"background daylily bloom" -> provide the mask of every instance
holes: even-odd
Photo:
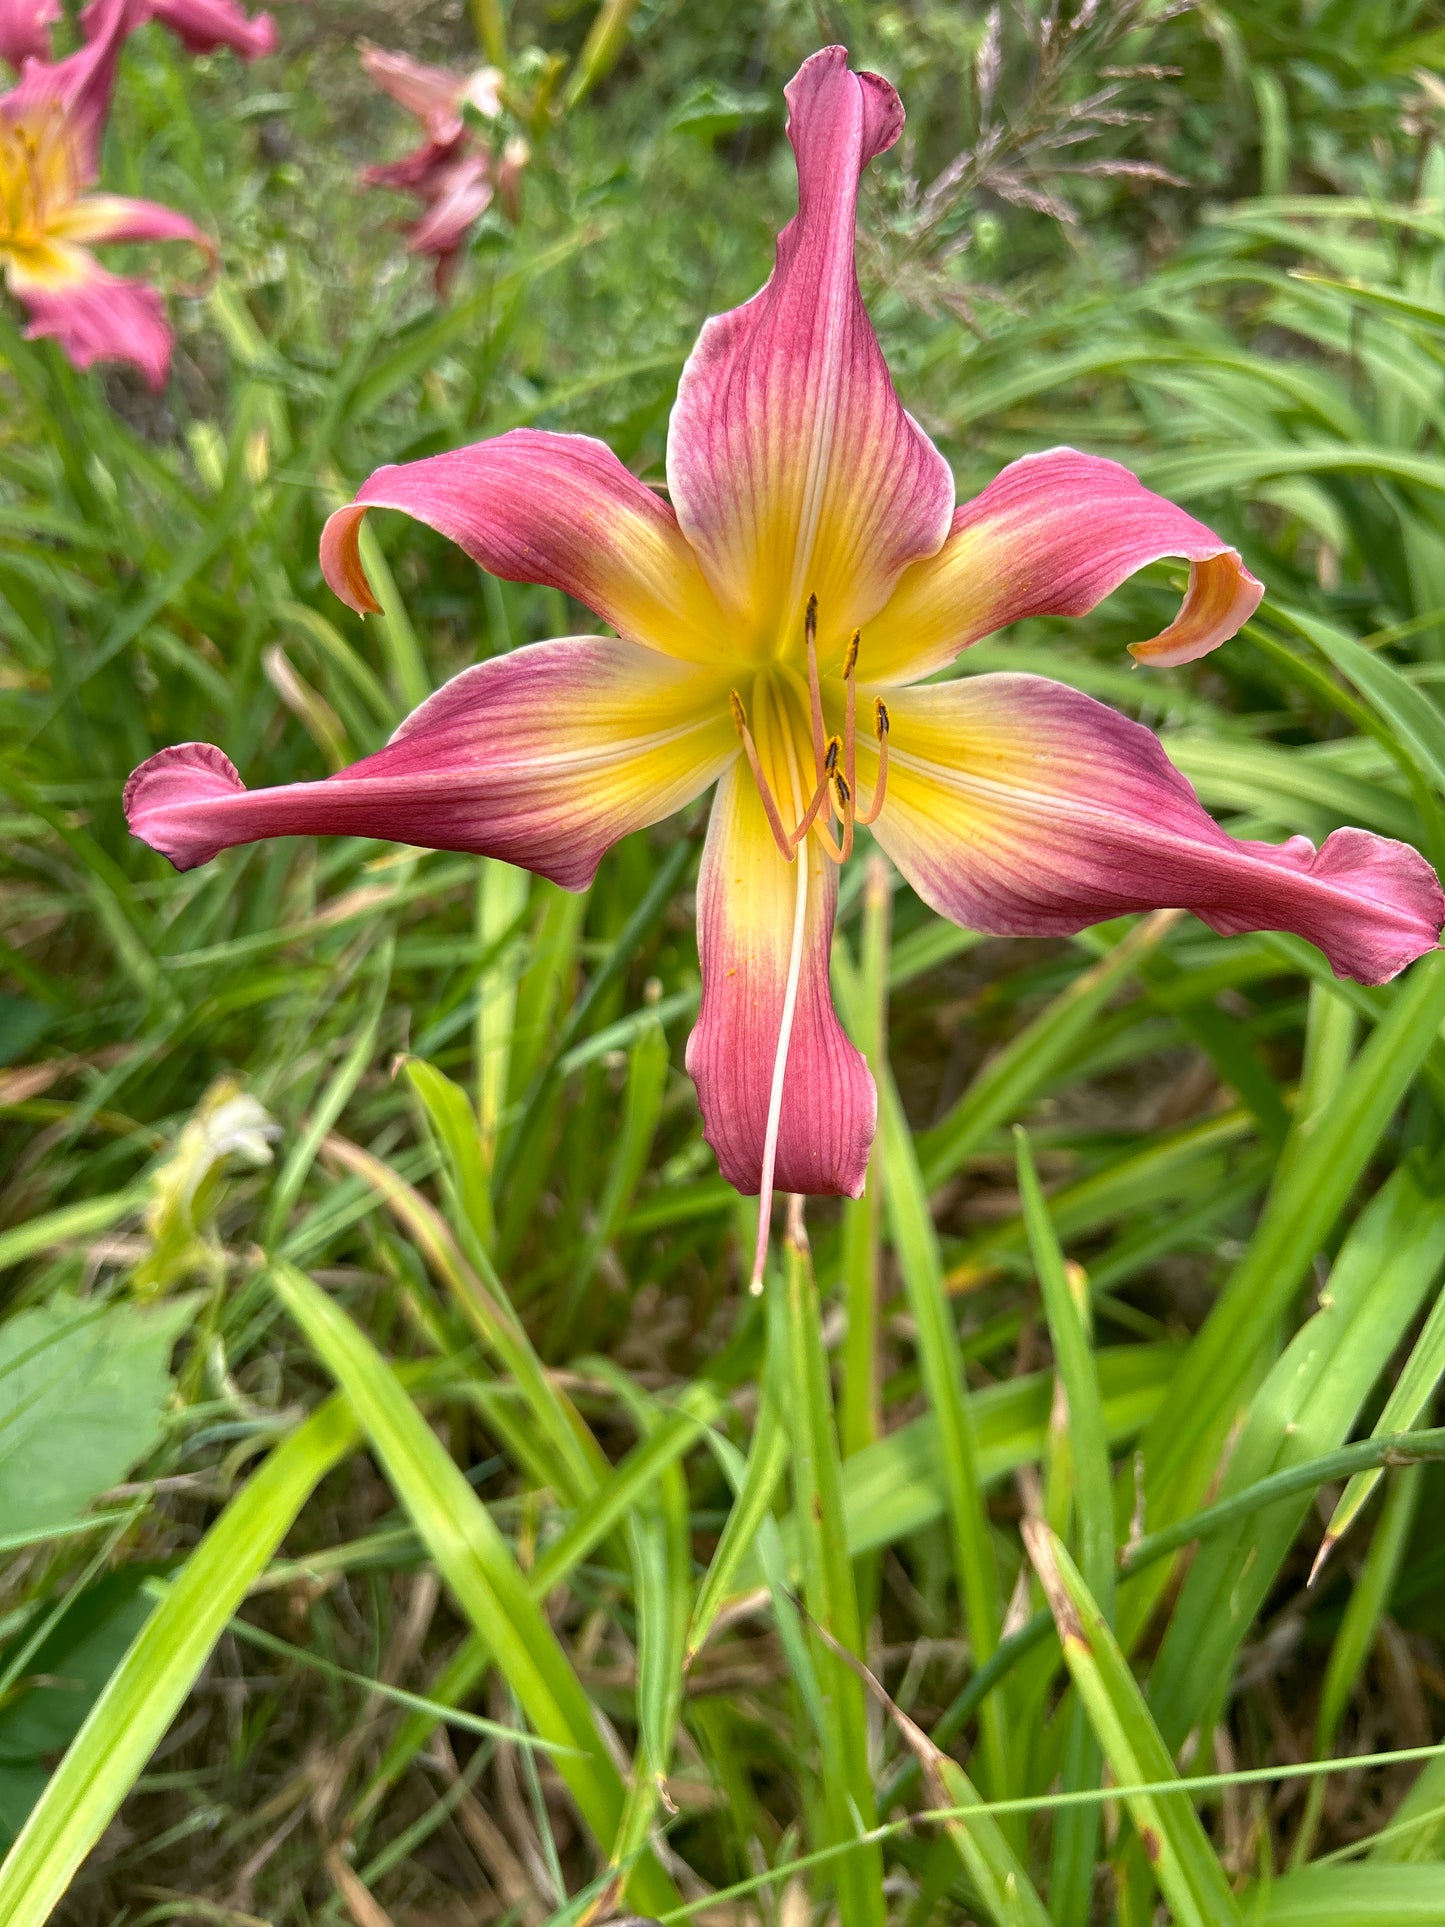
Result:
[[[1149,731],[1082,695],[1034,676],[994,675],[917,687],[972,642],[1026,615],[1086,613],[1133,572],[1165,556],[1189,561],[1190,583],[1174,622],[1133,651],[1143,663],[1189,663],[1235,634],[1263,593],[1235,550],[1115,463],[1062,448],[1017,461],[961,508],[945,461],[898,401],[859,294],[853,258],[856,197],[862,168],[898,137],[903,113],[893,88],[830,47],[808,59],[787,90],[800,196],[767,286],[742,308],[708,321],[683,374],[667,442],[670,506],[593,439],[525,430],[375,474],[324,531],[321,562],[331,586],[357,611],[377,608],[359,560],[359,525],[369,507],[399,508],[450,537],[492,573],[563,589],[618,632],[528,646],[466,670],[406,720],[388,747],[324,781],[250,792],[218,748],[190,744],[160,752],[133,775],[125,801],[132,830],[183,869],[254,838],[313,832],[356,834],[505,857],[573,889],[586,885],[608,845],[717,784],[698,890],[703,999],[686,1057],[721,1170],[744,1192],[770,1190],[859,1193],[875,1124],[875,1086],[833,1010],[827,978],[838,869],[863,821],[927,903],[975,930],[1060,935],[1126,911],[1185,906],[1219,931],[1292,930],[1320,945],[1338,973],[1378,984],[1437,943],[1445,902],[1433,871],[1410,847],[1354,829],[1277,846],[1232,840],[1209,817]]]
[[[27,61],[20,83],[0,99],[0,257],[8,288],[29,312],[29,338],[55,336],[77,367],[86,368],[99,359],[135,364],[154,389],[165,385],[174,341],[160,296],[149,284],[111,274],[88,250],[96,243],[186,239],[215,259],[212,242],[187,217],[149,201],[86,191],[96,179],[100,144],[121,43],[133,23],[129,0],[96,0],[86,19],[91,38],[59,64]]]
[[[136,25],[153,18],[174,33],[189,51],[203,55],[224,47],[232,50],[249,62],[276,53],[280,39],[273,18],[265,12],[250,16],[233,0],[138,0]]]
[[[360,57],[369,77],[421,123],[425,138],[419,146],[396,162],[368,166],[362,173],[362,183],[411,194],[422,203],[423,213],[407,230],[407,250],[434,258],[437,292],[444,295],[467,231],[499,195],[510,218],[516,219],[516,179],[529,156],[525,142],[509,140],[500,158],[468,123],[465,110],[469,107],[486,120],[496,120],[502,112],[502,73],[487,66],[462,75],[363,42]]]
[[[50,29],[62,17],[58,0],[0,0],[0,58],[18,70],[27,59],[46,60],[51,52]]]

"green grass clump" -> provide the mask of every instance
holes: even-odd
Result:
[[[352,842],[263,844],[181,877],[126,835],[118,800],[127,771],[165,743],[215,740],[255,783],[315,777],[378,746],[417,699],[471,660],[587,623],[559,594],[490,580],[420,527],[376,518],[387,615],[354,619],[320,582],[319,526],[370,470],[526,423],[604,435],[638,473],[658,477],[675,379],[702,319],[760,284],[792,192],[779,87],[825,35],[899,81],[911,121],[865,207],[865,287],[900,388],[971,490],[1022,451],[1066,441],[1119,457],[1242,547],[1270,596],[1242,637],[1192,669],[1130,675],[1121,644],[1164,625],[1179,583],[1151,570],[1083,626],[1037,620],[971,652],[966,668],[1037,668],[1141,716],[1233,833],[1274,839],[1356,823],[1445,857],[1445,190],[1435,6],[1224,4],[1162,20],[1134,5],[991,16],[945,4],[610,7],[616,59],[588,68],[591,7],[518,3],[505,22],[516,106],[534,144],[520,222],[486,216],[444,306],[355,170],[401,149],[402,117],[361,79],[354,37],[464,63],[507,10],[282,7],[282,53],[254,69],[187,55],[155,25],[128,44],[105,181],[187,210],[221,236],[222,272],[204,297],[174,297],[178,366],[159,400],[116,371],[84,377],[0,318],[0,1266],[0,1919],[5,1925],[572,1923],[621,1911],[722,1924],[1410,1923],[1445,1920],[1445,1640],[1434,1397],[1445,1361],[1445,959],[1374,991],[1338,982],[1308,945],[1155,915],[1057,942],[998,943],[941,924],[877,862],[847,872],[833,970],[839,1007],[880,1080],[880,1148],[864,1199],[811,1206],[750,1298],[754,1210],[718,1178],[681,1057],[697,1002],[697,812],[619,845],[581,898],[489,861]]]

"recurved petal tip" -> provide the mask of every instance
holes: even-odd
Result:
[[[194,805],[244,792],[245,786],[234,766],[220,749],[208,743],[188,743],[165,748],[137,768],[127,781],[122,802],[131,833],[167,858],[181,872],[205,863],[227,844],[198,826]]]
[[[329,517],[322,534],[320,546],[320,561],[325,580],[338,597],[360,615],[381,613],[381,605],[374,595],[359,555],[360,530],[368,505],[354,502],[336,511]]]
[[[1216,555],[1191,561],[1188,590],[1175,621],[1153,639],[1128,645],[1135,662],[1152,667],[1171,667],[1193,662],[1234,636],[1254,614],[1263,598],[1264,586],[1245,566],[1238,551],[1228,547]]]

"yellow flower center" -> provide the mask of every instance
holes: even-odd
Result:
[[[755,779],[771,831],[782,855],[791,862],[807,834],[816,834],[828,855],[840,865],[852,851],[856,823],[875,823],[885,800],[888,761],[889,714],[881,696],[874,703],[873,728],[878,744],[878,771],[873,797],[866,811],[859,808],[856,765],[856,672],[861,636],[855,631],[846,648],[839,678],[829,678],[828,693],[835,711],[841,695],[842,730],[828,733],[823,688],[818,669],[816,641],[817,598],[809,599],[805,621],[806,680],[784,661],[758,671],[751,689],[755,729],[739,692],[731,692],[732,717]],[[830,819],[839,825],[835,836]]]
[[[76,198],[78,169],[72,136],[59,106],[18,117],[0,116],[0,252],[18,260],[44,255],[57,215]]]

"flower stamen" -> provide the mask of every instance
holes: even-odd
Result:
[[[858,813],[857,821],[865,826],[869,826],[877,820],[883,808],[887,786],[890,721],[888,710],[882,696],[875,698],[875,733],[879,746],[879,766],[872,803],[867,811]]]
[[[817,616],[817,597],[815,593],[810,595],[805,612],[805,643],[808,678],[815,773],[821,784],[824,776],[825,744],[826,734],[823,712],[816,646]]]
[[[761,762],[740,695],[735,689],[729,693],[733,724],[744,746],[771,832],[784,859],[790,862],[794,859],[797,845],[785,829]]]

